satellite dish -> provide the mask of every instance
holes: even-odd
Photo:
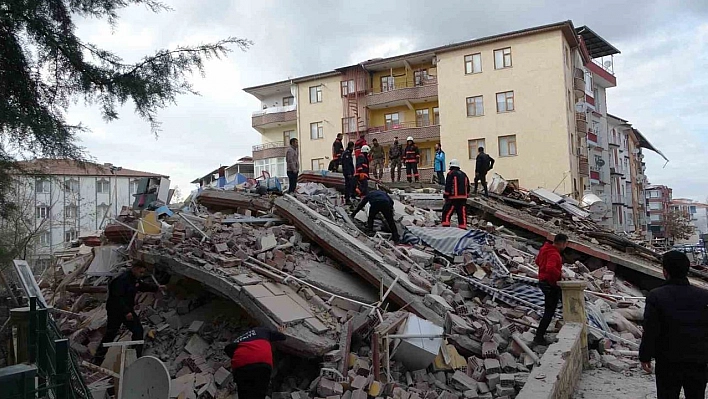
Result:
[[[124,373],[123,391],[123,397],[132,399],[136,398],[153,399],[168,399],[170,391],[170,378],[169,373],[164,363],[157,358],[152,356],[145,356],[139,358],[128,367]]]
[[[597,167],[601,167],[605,165],[605,161],[601,158],[596,158],[595,162],[597,166]]]
[[[610,68],[612,67],[613,63],[611,60],[606,60],[608,61],[604,61],[603,66],[604,64],[604,67],[609,69]]]

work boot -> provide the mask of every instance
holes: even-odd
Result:
[[[551,344],[544,338],[546,337],[535,337],[533,341],[536,345],[544,346],[548,346]]]

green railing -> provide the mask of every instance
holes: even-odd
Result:
[[[45,307],[38,308],[38,302],[36,297],[31,297],[28,327],[28,346],[29,362],[37,365],[37,387],[30,397],[49,397],[57,399],[88,399],[92,397],[82,378],[78,365],[78,359],[75,353],[70,349],[68,339],[63,337],[52,317]]]

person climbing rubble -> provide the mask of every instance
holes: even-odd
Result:
[[[356,171],[358,186],[357,191],[361,197],[365,197],[368,192],[369,168],[369,160],[368,155],[370,151],[370,147],[368,145],[364,145],[361,149],[361,153],[356,157]]]
[[[456,212],[458,220],[458,227],[462,229],[467,229],[467,223],[466,212],[467,200],[469,193],[469,181],[468,177],[460,168],[460,162],[456,159],[450,160],[449,171],[445,179],[444,204],[442,214],[442,227],[449,227],[451,224],[451,219],[453,212]]]
[[[358,205],[351,215],[352,218],[355,218],[356,214],[364,208],[367,203],[370,205],[367,222],[367,228],[371,233],[373,230],[373,223],[376,216],[380,213],[382,214],[391,232],[393,241],[398,243],[399,239],[399,235],[393,217],[394,212],[393,208],[394,202],[388,194],[380,190],[371,190]]]
[[[146,272],[146,266],[141,263],[133,263],[132,267],[113,279],[108,286],[108,297],[106,305],[107,317],[107,323],[106,332],[94,356],[93,363],[98,365],[102,363],[108,350],[103,344],[113,342],[119,332],[121,325],[125,325],[132,334],[132,340],[143,340],[144,336],[143,328],[135,309],[135,297],[138,292],[155,292],[165,287],[140,281]],[[135,347],[138,358],[142,355],[142,344]]]
[[[266,397],[269,387],[273,365],[272,342],[285,341],[286,337],[283,333],[286,327],[279,327],[278,332],[266,328],[256,327],[240,335],[231,343],[225,347],[224,351],[231,361],[232,374],[237,385],[239,399],[262,399]]]
[[[546,346],[549,344],[544,337],[547,330],[556,311],[561,295],[561,289],[557,283],[562,277],[562,267],[563,263],[561,252],[567,247],[568,237],[564,234],[557,234],[554,238],[553,242],[546,242],[540,250],[535,262],[539,269],[538,276],[539,282],[539,286],[544,295],[544,313],[536,333],[534,340],[535,343]]]

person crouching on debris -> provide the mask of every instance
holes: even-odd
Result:
[[[103,344],[113,342],[119,332],[121,325],[125,325],[132,334],[132,340],[144,340],[144,331],[135,309],[135,295],[139,292],[156,292],[164,287],[140,281],[146,272],[146,266],[141,263],[133,263],[131,268],[111,280],[108,286],[108,296],[106,305],[107,317],[107,325],[106,332],[95,354],[93,361],[95,365],[100,365],[103,361],[108,350]],[[137,356],[140,357],[142,353],[142,344],[135,347]]]
[[[368,192],[369,170],[369,160],[368,155],[370,151],[370,147],[368,145],[364,145],[361,149],[361,153],[356,158],[356,170],[358,185],[358,190],[361,197],[365,197]]]
[[[271,342],[283,341],[287,338],[283,333],[285,328],[281,327],[276,331],[261,327],[257,327],[242,334],[231,343],[226,346],[224,351],[231,360],[231,368],[238,390],[238,399],[265,399],[268,390],[273,366],[273,358]]]
[[[644,331],[639,350],[639,359],[645,372],[652,373],[651,360],[655,359],[657,395],[659,399],[678,399],[682,386],[686,399],[704,398],[707,384],[708,366],[708,291],[691,285],[687,277],[690,267],[690,262],[686,254],[676,251],[669,251],[662,256],[663,274],[666,280],[663,285],[651,291],[647,297],[644,313]]]
[[[539,269],[539,286],[544,295],[544,313],[537,330],[534,340],[535,343],[546,346],[549,344],[544,337],[547,330],[556,311],[561,295],[561,289],[558,285],[558,281],[561,280],[563,263],[561,252],[567,247],[568,237],[564,234],[557,234],[554,238],[553,243],[547,242],[543,245],[536,258],[535,262]]]
[[[355,218],[356,214],[363,209],[368,202],[370,205],[367,222],[367,228],[369,231],[373,231],[373,223],[375,218],[378,213],[382,214],[391,232],[393,241],[398,243],[400,239],[394,220],[393,213],[394,202],[388,194],[380,190],[371,190],[358,205],[351,215],[352,218]]]
[[[441,225],[448,228],[451,224],[451,219],[453,212],[456,212],[458,220],[458,227],[465,230],[467,227],[466,209],[469,190],[469,181],[468,177],[460,168],[460,162],[456,159],[450,160],[449,171],[445,180],[444,203],[442,214],[443,219]]]

